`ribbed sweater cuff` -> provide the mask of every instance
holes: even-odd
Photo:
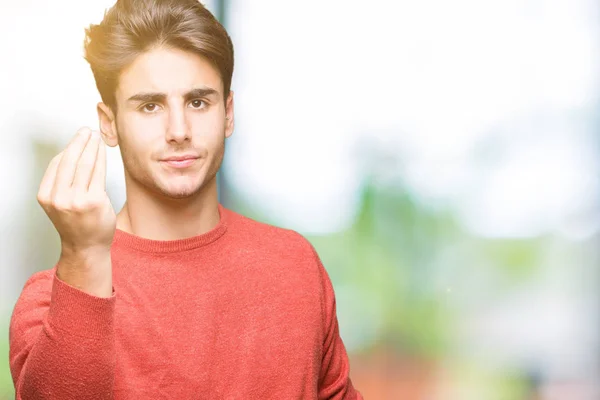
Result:
[[[54,273],[50,307],[48,315],[48,323],[53,327],[73,334],[82,337],[88,337],[92,338],[108,336],[114,334],[114,314],[116,297],[113,288],[113,295],[109,298],[103,298],[94,296],[75,288],[60,280]]]

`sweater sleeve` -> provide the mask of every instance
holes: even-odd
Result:
[[[313,249],[318,265],[321,277],[323,294],[324,336],[321,370],[319,379],[318,400],[363,400],[362,395],[354,388],[349,376],[350,370],[348,355],[340,335],[336,311],[336,303],[334,290],[329,276],[321,262],[315,250]]]
[[[78,399],[112,399],[116,358],[114,343],[114,319],[115,293],[109,298],[101,298],[90,295],[71,286],[60,280],[55,269],[34,274],[27,282],[16,304],[11,318],[9,334],[10,354],[10,367],[16,393],[16,400],[59,399],[63,400]]]

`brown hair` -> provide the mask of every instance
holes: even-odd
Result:
[[[91,67],[102,101],[116,113],[116,103],[115,92],[118,86],[120,73],[140,55],[145,52],[160,46],[170,47],[192,52],[203,57],[212,63],[220,73],[223,82],[224,100],[228,97],[232,78],[234,62],[233,47],[230,37],[224,28],[206,8],[197,0],[118,0],[116,4],[106,12],[101,23],[97,25],[92,24],[86,31],[84,46],[86,59]]]

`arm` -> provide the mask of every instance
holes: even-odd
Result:
[[[54,225],[61,239],[61,256],[54,271],[34,275],[27,283],[15,307],[10,326],[10,365],[18,400],[49,399],[113,399],[114,369],[116,356],[114,345],[114,313],[115,301],[112,284],[111,246],[116,226],[116,216],[105,190],[106,151],[99,134],[83,127],[75,136],[66,149],[51,161],[42,180],[38,194],[38,201]]]
[[[323,295],[324,335],[323,352],[319,381],[318,396],[318,400],[363,400],[362,396],[353,386],[349,376],[350,369],[348,357],[344,344],[340,336],[338,322],[336,312],[336,303],[334,290],[331,281],[316,252],[313,252],[317,260],[321,276]]]
[[[10,368],[18,400],[48,399],[113,399],[114,369],[116,355],[114,345],[114,316],[115,296],[104,298],[94,296],[73,287],[58,278],[54,270],[34,274],[26,284],[17,302],[11,319],[10,330]]]

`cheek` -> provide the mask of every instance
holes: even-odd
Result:
[[[221,117],[220,113],[214,112],[216,113],[211,113],[204,115],[198,116],[194,123],[195,126],[198,127],[201,134],[207,140],[213,142],[220,139],[224,136],[225,130],[225,117]]]
[[[192,132],[192,141],[197,146],[206,147],[211,152],[213,152],[221,146],[224,138],[224,124],[219,124],[216,118],[208,118],[196,117],[190,120]]]
[[[133,153],[134,157],[141,158],[151,154],[156,145],[157,141],[161,139],[163,135],[163,131],[161,129],[162,125],[158,118],[144,118],[136,115],[133,115],[121,122],[119,132],[119,140],[121,146],[125,146],[130,154]]]
[[[127,123],[128,129],[132,134],[131,136],[135,136],[136,140],[145,141],[150,141],[155,140],[158,138],[163,138],[165,130],[165,113],[147,116],[138,113],[134,113]]]
[[[224,130],[220,129],[219,131],[213,130],[211,135],[206,138],[206,144],[212,154],[213,158],[219,158],[223,150],[225,137],[224,136]]]

